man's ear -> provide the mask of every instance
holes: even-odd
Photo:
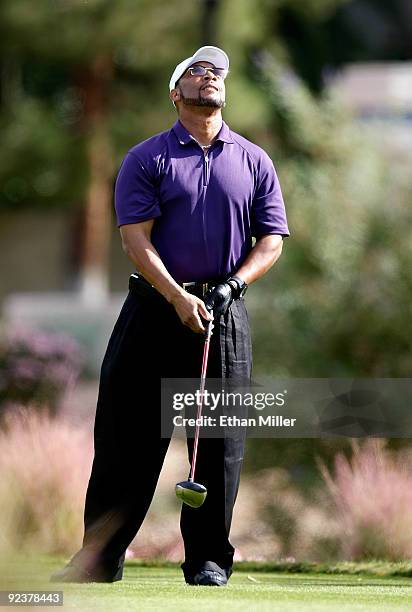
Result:
[[[171,99],[173,103],[180,100],[180,91],[177,87],[170,92],[170,99]]]

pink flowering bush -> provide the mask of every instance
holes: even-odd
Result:
[[[24,552],[70,553],[80,544],[83,532],[83,516],[84,498],[91,469],[93,453],[93,434],[85,427],[74,426],[59,417],[55,418],[25,408],[5,414],[6,427],[0,431],[0,555],[15,551]]]
[[[80,372],[82,361],[82,355],[80,347],[74,339],[67,335],[34,330],[26,328],[9,330],[0,340],[0,414],[15,404],[46,407],[51,414],[56,414],[58,406],[58,400],[67,388],[74,385]]]
[[[354,560],[372,558],[399,560],[412,558],[412,454],[410,450],[394,453],[385,448],[385,440],[368,440],[361,446],[354,443],[352,456],[350,460],[342,454],[338,454],[335,459],[333,475],[323,466],[322,471],[329,492],[334,504],[334,517],[338,524],[336,532],[340,545],[342,558]]]

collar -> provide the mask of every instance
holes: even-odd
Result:
[[[185,145],[191,142],[193,142],[193,138],[187,130],[178,119],[172,128],[177,137],[178,140],[181,145]],[[221,129],[215,139],[215,142],[219,141],[230,144],[234,142],[231,136],[230,130],[227,124],[223,120]]]

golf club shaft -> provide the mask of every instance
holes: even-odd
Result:
[[[200,426],[200,418],[202,413],[203,399],[205,384],[208,360],[210,343],[210,339],[212,334],[213,322],[209,321],[206,334],[203,355],[202,367],[200,383],[200,397],[197,410],[196,422],[196,426],[192,459],[189,481],[193,481],[194,477],[196,462],[198,446]]]

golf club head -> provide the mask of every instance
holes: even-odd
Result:
[[[201,506],[204,502],[206,498],[207,494],[207,489],[202,485],[188,480],[177,483],[175,488],[176,496],[184,503],[189,506],[193,508],[197,508]]]

